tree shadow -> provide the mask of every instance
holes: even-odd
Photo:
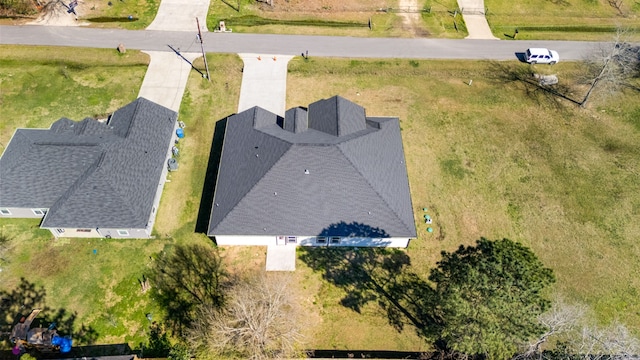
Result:
[[[208,227],[212,209],[215,188],[217,180],[218,170],[222,152],[222,147],[226,128],[227,118],[225,118],[216,122],[214,133],[207,165],[198,214],[196,222],[195,231],[197,233],[202,233],[206,234],[208,231]]]
[[[221,307],[224,303],[224,291],[230,282],[230,276],[223,270],[222,260],[217,249],[212,246],[194,245],[178,245],[173,248],[167,248],[159,254],[148,276],[151,284],[152,297],[165,309],[167,324],[174,330],[179,332],[193,322],[195,318],[196,308],[201,305],[213,307]]]
[[[87,344],[92,344],[98,339],[98,333],[91,327],[83,324],[77,325],[77,312],[70,312],[63,308],[53,309],[46,305],[46,291],[43,286],[38,286],[34,283],[30,282],[24,278],[21,278],[19,284],[11,291],[0,290],[0,333],[5,334],[10,334],[12,329],[22,318],[26,318],[34,309],[41,309],[40,313],[33,321],[31,328],[48,328],[55,329],[59,336],[63,336],[67,335],[72,337],[74,343]],[[7,347],[11,346],[7,337],[2,337],[1,347]]]
[[[340,300],[341,305],[359,313],[365,305],[374,302],[384,311],[390,324],[399,332],[407,325],[412,325],[420,336],[431,337],[438,332],[439,320],[431,311],[435,298],[435,293],[431,286],[410,270],[411,259],[403,250],[380,247],[301,247],[300,259],[315,272],[321,272],[324,279],[345,291],[345,296]],[[323,230],[319,235],[324,236],[351,234],[358,236],[389,237],[383,230],[363,224],[350,224],[338,223]]]
[[[489,66],[489,79],[499,84],[516,82],[524,85],[525,95],[538,103],[544,103],[561,109],[561,104],[556,100],[560,98],[568,101],[576,105],[580,105],[580,101],[575,100],[571,96],[574,90],[569,85],[561,83],[553,85],[542,85],[535,77],[530,65],[514,64],[492,61]],[[516,53],[516,55],[522,63],[524,61],[520,57],[520,53]]]
[[[383,229],[356,222],[347,223],[343,221],[333,224],[322,230],[317,236],[330,236],[353,237],[382,238],[382,239],[391,237]]]
[[[21,318],[25,318],[30,314],[32,310],[37,308],[42,309],[46,309],[45,304],[46,292],[43,286],[39,287],[23,278],[21,278],[19,283],[12,291],[0,291],[0,333],[5,334],[10,334],[13,327]],[[9,347],[8,336],[1,339],[3,347]]]
[[[154,321],[151,325],[149,335],[148,344],[140,344],[140,357],[155,358],[165,358],[168,356],[171,349],[171,344],[167,333],[163,325]]]

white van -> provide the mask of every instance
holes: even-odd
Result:
[[[559,61],[559,54],[555,51],[544,48],[528,48],[525,53],[525,61],[532,64],[540,63],[553,65]]]

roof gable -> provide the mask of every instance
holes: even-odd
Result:
[[[309,105],[308,116],[309,128],[315,129],[331,135],[341,137],[366,129],[366,118],[364,108],[354,103],[339,96],[335,96],[331,98],[320,100]]]

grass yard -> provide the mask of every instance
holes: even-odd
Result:
[[[289,66],[287,107],[305,105],[312,101],[338,94],[365,106],[370,116],[395,115],[400,119],[419,237],[409,247],[413,270],[425,276],[439,258],[441,250],[453,251],[461,244],[472,244],[481,236],[494,239],[506,237],[531,247],[547,266],[553,268],[558,278],[555,291],[572,301],[587,303],[602,323],[619,320],[638,333],[640,322],[639,280],[640,196],[639,166],[640,152],[640,105],[637,92],[630,91],[582,110],[567,102],[548,98],[539,91],[526,91],[521,83],[503,81],[499,73],[502,68],[529,66],[513,62],[497,63],[458,61],[424,61],[390,60],[380,61],[315,59],[305,62],[296,57]],[[323,319],[311,347],[326,348],[348,344],[350,349],[378,347],[379,325],[378,313],[374,311],[357,314],[338,305],[337,301],[343,294],[333,286],[325,284],[299,261],[297,273],[319,307]],[[403,336],[394,337],[390,332],[382,341],[388,349],[411,350],[422,347],[417,339],[404,343],[414,335],[408,329]],[[577,63],[562,63],[554,68],[564,84],[572,84],[580,69]],[[422,218],[424,206],[434,219],[434,233],[428,233]],[[582,98],[584,88],[572,85],[573,97]],[[351,335],[355,323],[358,331]]]
[[[485,6],[487,10],[487,19],[494,35],[502,39],[508,39],[512,37],[516,28],[518,29],[517,40],[545,39],[554,40],[579,40],[610,41],[618,26],[633,33],[629,41],[640,41],[640,4],[636,1],[579,0],[539,1],[522,1],[516,2],[500,0],[485,0]],[[620,4],[620,10],[610,5],[610,3]]]
[[[147,293],[143,294],[139,282],[148,270],[154,254],[176,243],[198,243],[212,245],[205,235],[194,233],[215,121],[236,111],[240,85],[242,62],[236,55],[213,55],[208,59],[213,80],[209,84],[193,71],[179,118],[186,123],[186,137],[180,144],[180,171],[171,174],[171,182],[166,184],[155,228],[157,238],[152,240],[104,240],[92,239],[54,240],[50,232],[38,229],[39,220],[18,220],[0,219],[0,234],[10,239],[9,248],[0,258],[0,290],[9,293],[25,284],[34,284],[36,291],[18,291],[19,295],[38,294],[35,301],[25,303],[49,308],[38,317],[46,327],[49,321],[58,321],[61,335],[73,333],[75,345],[127,343],[133,349],[141,349],[140,344],[148,342],[150,322],[146,315],[150,313],[153,321],[163,320],[163,313]],[[62,116],[77,120],[96,114],[107,114],[136,98],[148,63],[148,57],[143,53],[129,51],[123,56],[112,50],[66,50],[63,55],[57,55],[53,48],[14,47],[2,46],[0,76],[3,90],[0,99],[3,109],[1,140],[4,149],[15,129],[21,127],[45,128]],[[23,300],[17,300],[0,317],[0,326],[10,325],[19,314]],[[263,254],[255,260],[264,264]]]
[[[0,83],[2,87],[0,98],[3,113],[0,125],[0,152],[4,150],[14,131],[17,127],[47,128],[56,120],[62,117],[79,120],[89,116],[103,116],[130,102],[136,98],[149,61],[148,56],[138,51],[129,51],[122,55],[113,50],[84,49],[76,51],[64,51],[51,47],[26,47],[2,45],[0,49]]]
[[[552,267],[559,278],[554,290],[572,301],[587,303],[602,323],[618,319],[638,333],[640,322],[638,243],[640,236],[640,168],[640,109],[636,92],[628,91],[608,100],[595,98],[586,110],[505,79],[502,73],[530,66],[514,62],[431,61],[294,58],[289,65],[287,107],[300,106],[338,94],[365,106],[369,115],[400,117],[419,238],[408,247],[413,271],[424,276],[440,257],[440,250],[454,250],[461,244],[471,244],[481,236],[517,240],[532,248],[548,267]],[[142,295],[138,281],[157,252],[176,243],[211,243],[203,234],[194,232],[209,220],[198,216],[203,190],[211,177],[209,157],[216,122],[237,110],[242,64],[236,55],[208,55],[213,81],[208,82],[192,71],[179,116],[186,123],[185,138],[180,141],[180,170],[171,174],[163,195],[154,232],[158,239],[129,241],[84,239],[52,241],[50,233],[38,229],[38,220],[0,220],[1,233],[12,239],[0,277],[0,290],[9,291],[20,284],[20,277],[45,289],[47,307],[65,310],[76,332],[97,343],[127,343],[135,349],[149,337],[147,314],[160,321],[163,314],[147,293]],[[3,107],[2,136],[3,150],[15,127],[46,127],[63,115],[78,120],[87,115],[109,113],[135,98],[148,60],[144,54],[128,51],[125,58],[111,50],[69,51],[65,58],[53,58],[45,52],[33,59],[33,48],[2,47],[0,73],[3,91],[0,98]],[[430,347],[409,328],[398,334],[377,306],[371,303],[357,313],[339,304],[345,293],[298,260],[293,290],[307,311],[308,330],[306,348],[427,351]],[[235,273],[264,270],[264,247],[223,248],[221,252]],[[580,64],[565,62],[553,67],[570,97],[581,99],[585,89],[574,82],[580,72]],[[428,233],[422,219],[424,206],[433,218],[434,233]],[[103,91],[92,106],[82,95],[98,90]],[[33,87],[30,97],[19,96],[20,89]],[[62,101],[62,97],[76,99],[81,106]]]
[[[161,0],[113,0],[109,1],[85,0],[81,7],[79,14],[79,20],[83,20],[88,22],[94,27],[118,27],[135,30],[141,30],[147,27],[154,19],[160,4]]]
[[[357,0],[346,3],[339,0],[273,0],[273,7],[250,0],[224,1],[211,3],[207,23],[210,30],[216,29],[220,20],[224,20],[227,27],[236,32],[271,33],[276,34],[317,35],[375,37],[425,37],[462,38],[467,35],[465,26],[459,13],[455,18],[458,29],[454,26],[454,14],[458,6],[456,0],[434,1],[418,1],[418,7],[400,8],[398,0]],[[403,20],[404,14],[415,17],[415,21]]]

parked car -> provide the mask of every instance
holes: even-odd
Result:
[[[559,56],[558,52],[544,48],[528,48],[525,53],[525,61],[532,64],[540,63],[543,64],[549,64],[553,65],[559,61]]]

